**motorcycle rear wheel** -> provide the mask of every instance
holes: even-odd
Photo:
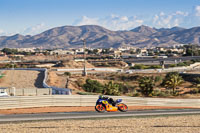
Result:
[[[121,103],[116,106],[118,106],[118,110],[122,112],[126,112],[128,110],[128,106],[126,105],[127,104]]]
[[[106,109],[104,105],[102,104],[98,104],[95,106],[95,110],[100,113],[102,113],[106,111]]]

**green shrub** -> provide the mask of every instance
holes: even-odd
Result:
[[[164,97],[168,97],[173,95],[171,91],[168,90],[162,91],[158,89],[157,89],[153,91],[151,95],[153,96]]]
[[[2,74],[0,75],[0,79],[6,75]]]
[[[194,81],[196,84],[200,84],[200,77],[198,77],[194,79]]]
[[[136,64],[132,67],[129,68],[132,69],[147,69],[149,67],[142,64]]]
[[[156,76],[155,78],[155,82],[161,82],[163,78],[161,77],[163,76]]]
[[[103,94],[106,95],[120,95],[121,94],[120,89],[120,85],[116,83],[113,83],[111,80],[110,82],[104,85]]]
[[[187,66],[187,64],[183,62],[181,62],[176,65],[178,66]]]
[[[102,93],[103,89],[104,88],[102,84],[96,80],[87,79],[85,84],[83,85],[83,89],[88,92]]]
[[[137,64],[134,66],[129,68],[132,69],[158,69],[163,68],[159,65],[145,65],[141,64]]]
[[[71,76],[71,73],[69,72],[65,72],[64,75],[67,76]]]
[[[163,97],[167,97],[171,96],[171,93],[169,93],[166,91],[161,91],[158,96]]]
[[[155,81],[153,77],[149,77],[145,76],[141,78],[140,77],[139,81],[138,81],[141,93],[145,96],[150,96],[153,91],[155,85]]]
[[[170,64],[169,67],[176,67],[178,65],[174,64]]]
[[[77,92],[77,94],[82,95],[96,95],[96,93],[86,92]]]
[[[151,95],[154,96],[159,96],[159,95],[161,91],[158,89],[156,89],[152,91]]]
[[[196,94],[200,92],[199,89],[200,88],[195,88],[191,90],[190,93],[191,94]]]
[[[132,95],[134,97],[138,97],[142,95],[141,93],[136,90],[135,89]]]
[[[159,65],[158,65],[152,65],[148,67],[151,69],[159,69],[163,67]]]

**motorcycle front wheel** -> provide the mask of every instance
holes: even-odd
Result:
[[[127,104],[121,103],[116,106],[118,106],[118,110],[122,112],[126,112],[128,110],[128,106],[126,105]]]
[[[98,104],[95,106],[95,110],[98,112],[102,113],[106,111],[106,109],[104,105],[102,104]]]

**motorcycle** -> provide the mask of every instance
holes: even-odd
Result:
[[[106,99],[101,99],[99,98],[96,103],[95,110],[98,112],[102,113],[106,111],[109,112],[113,112],[118,111],[118,110],[122,112],[126,112],[128,110],[128,106],[125,104],[120,102],[122,102],[122,99],[118,99],[115,101],[111,100],[112,101],[114,102],[109,102],[111,101],[109,100],[111,99],[105,98]]]

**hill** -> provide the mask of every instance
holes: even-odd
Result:
[[[9,48],[31,47],[54,48],[73,48],[82,47],[82,39],[85,38],[89,47],[96,48],[108,48],[113,47],[115,48],[123,46],[147,47],[158,46],[169,46],[177,44],[186,44],[190,43],[194,44],[200,44],[199,36],[200,34],[200,27],[196,27],[188,29],[180,28],[182,27],[164,28],[158,29],[149,27],[143,25],[129,31],[112,31],[97,25],[86,25],[82,26],[65,26],[53,28],[36,35],[32,36],[29,35],[25,36],[18,34],[11,36],[0,36],[0,48],[8,47]]]

